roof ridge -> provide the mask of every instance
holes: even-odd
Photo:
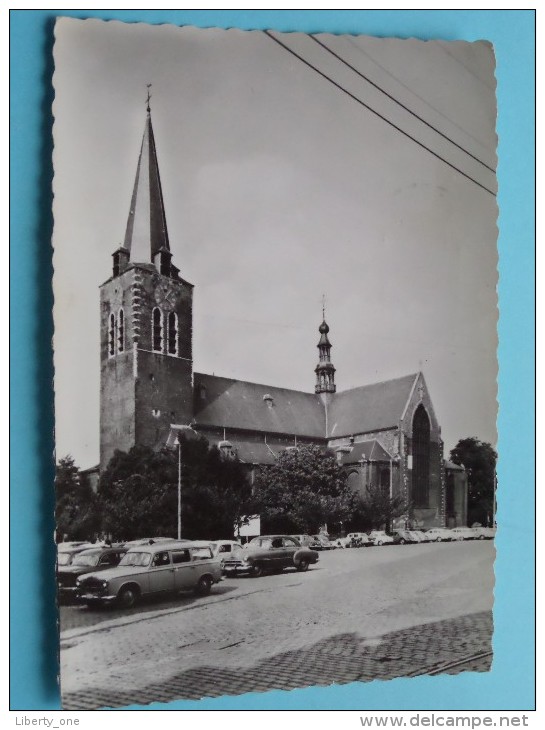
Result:
[[[415,378],[420,372],[416,372],[396,377],[369,383],[362,385],[357,386],[340,391],[337,391],[336,395],[339,395],[349,393],[355,390],[359,390],[364,388],[381,385],[410,378],[411,380]]]
[[[320,398],[314,392],[299,390],[292,388],[263,383],[260,383],[253,381],[212,374],[194,372],[194,377],[199,376],[228,380],[235,382],[244,383],[265,388],[287,391],[304,395],[310,395],[317,399],[320,403],[321,402]]]

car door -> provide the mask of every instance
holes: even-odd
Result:
[[[172,591],[175,589],[174,574],[174,569],[171,563],[169,551],[159,551],[154,554],[149,569],[149,585],[151,593],[166,591]]]
[[[302,548],[293,539],[289,537],[283,538],[284,550],[284,554],[282,559],[283,567],[293,566],[294,564],[293,558],[296,552]]]
[[[205,574],[215,574],[221,572],[220,563],[213,555],[210,547],[195,547],[191,549],[191,563],[193,570],[194,585],[196,585],[200,577]]]
[[[191,553],[189,549],[178,549],[171,552],[172,565],[174,574],[174,588],[176,591],[189,589],[195,585],[196,581],[196,570],[197,566],[191,562]]]
[[[268,563],[272,569],[280,569],[284,567],[286,559],[286,549],[284,545],[284,541],[282,537],[274,537],[271,542],[271,546],[266,557]]]

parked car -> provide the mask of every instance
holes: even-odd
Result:
[[[128,548],[124,546],[118,545],[116,546],[101,546],[85,549],[77,553],[73,557],[72,562],[68,565],[59,565],[57,572],[58,595],[60,601],[66,599],[75,598],[77,590],[76,585],[77,578],[88,573],[102,571],[118,565],[123,555],[127,552]]]
[[[453,535],[451,530],[446,528],[431,528],[426,531],[426,535],[429,541],[433,542],[450,541],[456,539]]]
[[[61,543],[57,547],[57,567],[70,565],[76,556],[84,550],[95,547],[93,543],[86,542],[88,543],[78,543],[70,545]]]
[[[287,567],[294,567],[299,571],[306,571],[310,564],[315,564],[319,558],[318,552],[306,546],[302,546],[294,537],[285,535],[256,536],[240,551],[225,560],[224,568],[227,575],[250,575],[257,578],[267,571],[281,571]]]
[[[427,535],[427,533],[421,530],[411,530],[412,535],[419,541],[417,542],[429,542],[429,538]]]
[[[363,547],[369,545],[370,543],[367,533],[363,532],[352,532],[348,533],[347,537],[350,541],[350,547]]]
[[[457,527],[450,529],[453,536],[453,539],[458,540],[472,540],[476,538],[475,532],[471,528],[467,527]]]
[[[308,546],[312,549],[320,551],[334,549],[335,546],[329,541],[328,537],[322,534],[312,535]]]
[[[409,530],[402,529],[396,530],[393,536],[394,542],[396,544],[416,543],[420,542],[418,536],[413,532]]]
[[[239,542],[232,540],[215,540],[210,542],[212,552],[215,557],[219,557],[222,569],[224,569],[225,560],[238,551],[242,550],[242,546]]]
[[[90,606],[98,604],[110,604],[115,603],[126,608],[132,607],[141,597],[161,593],[176,593],[180,591],[192,590],[203,596],[209,594],[213,584],[220,582],[222,575],[220,560],[213,556],[211,547],[205,543],[170,540],[172,541],[132,546],[122,558],[118,566],[99,572],[94,572],[77,579],[78,599]]]
[[[475,526],[477,527],[469,528],[473,531],[475,540],[476,539],[482,540],[487,539],[494,539],[496,532],[496,527],[491,527]]]
[[[372,545],[379,546],[394,543],[394,538],[383,531],[374,530],[369,533],[369,540]]]
[[[291,535],[291,537],[294,537],[300,544],[301,545],[309,546],[313,539],[310,535],[306,534],[301,534],[297,535]]]
[[[171,542],[175,538],[163,537],[148,537],[144,538],[140,538],[122,543],[130,547],[148,544],[150,545],[155,543],[164,542]],[[192,542],[189,540],[181,540],[184,542]]]
[[[351,539],[347,536],[345,537],[339,537],[332,540],[331,541],[335,548],[347,548],[351,547]]]

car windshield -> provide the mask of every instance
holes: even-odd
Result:
[[[147,552],[128,551],[130,552],[126,553],[120,562],[119,566],[126,566],[145,567],[149,565],[151,555]]]
[[[93,567],[98,565],[100,553],[88,554],[81,553],[75,557],[72,564],[78,566]]]
[[[63,565],[65,566],[70,564],[72,560],[73,555],[72,553],[64,552],[59,552],[58,555],[58,565]]]

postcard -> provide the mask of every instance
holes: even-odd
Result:
[[[491,44],[341,35],[207,29],[61,18],[56,22],[54,57],[54,315],[57,569],[63,709],[83,710],[449,673],[491,670],[496,513],[497,225],[495,58]]]

